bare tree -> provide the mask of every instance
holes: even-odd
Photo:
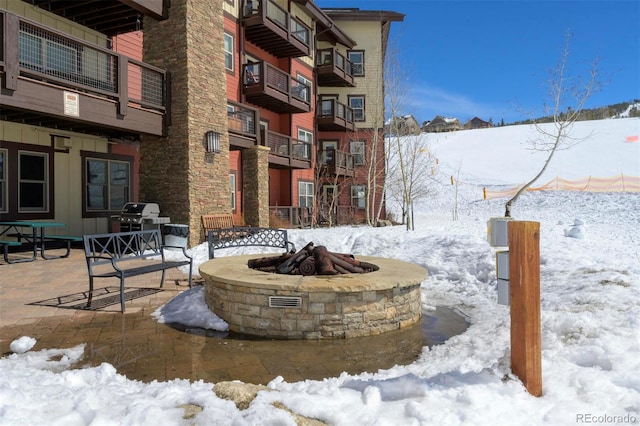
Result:
[[[349,186],[350,179],[345,175],[346,165],[340,163],[346,161],[338,150],[332,149],[333,150],[318,151],[318,156],[319,160],[316,169],[316,173],[315,182],[317,182],[316,199],[320,201],[317,203],[318,211],[317,217],[319,222],[323,219],[326,220],[327,226],[331,227],[335,225],[337,220],[337,210],[339,203],[339,199],[345,188]],[[328,187],[325,192],[325,187]]]
[[[570,148],[587,138],[572,138],[573,123],[578,120],[586,102],[592,94],[601,88],[601,84],[597,58],[593,63],[586,80],[572,76],[569,70],[569,42],[572,35],[567,31],[564,47],[558,63],[555,68],[551,70],[549,85],[549,103],[545,102],[545,115],[553,114],[553,122],[550,130],[542,124],[536,123],[536,129],[540,136],[532,144],[534,150],[548,152],[548,156],[540,171],[515,194],[505,205],[505,217],[511,217],[511,208],[520,196],[526,190],[542,176],[557,151]]]
[[[386,153],[386,160],[388,193],[400,203],[402,214],[402,222],[406,224],[408,230],[414,229],[412,209],[415,201],[428,195],[434,182],[432,170],[434,170],[436,161],[430,150],[429,139],[426,134],[401,136],[404,132],[400,127],[402,121],[395,119],[403,116],[411,89],[409,67],[405,64],[401,64],[398,60],[397,50],[389,50],[385,68],[385,104],[391,118],[387,120],[389,137],[387,138]]]
[[[413,215],[413,206],[415,201],[425,198],[434,192],[434,188],[438,183],[435,178],[436,160],[430,149],[429,140],[426,134],[399,137],[394,135],[390,140],[388,157],[391,163],[397,164],[396,172],[389,175],[388,180],[389,191],[401,207],[403,221],[406,225],[407,230],[413,230],[415,226]]]

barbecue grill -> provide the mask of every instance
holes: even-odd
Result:
[[[133,203],[131,202],[124,205],[119,215],[112,216],[112,220],[120,223],[120,230],[123,232],[144,230],[153,229],[159,229],[161,224],[167,224],[171,221],[169,217],[159,217],[160,210],[158,203]]]

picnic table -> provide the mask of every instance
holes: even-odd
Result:
[[[65,227],[66,223],[43,221],[1,221],[0,227],[6,227],[0,234],[0,238],[4,235],[15,238],[18,240],[4,240],[0,241],[0,245],[4,246],[4,250],[5,260],[9,263],[32,261],[36,259],[39,251],[42,259],[51,259],[68,257],[70,253],[71,243],[81,241],[83,237],[50,235],[46,235],[46,228],[56,228]],[[18,243],[27,242],[33,246],[32,256],[29,258],[9,260],[7,246],[12,244],[15,241]],[[45,254],[45,242],[49,242],[58,241],[62,241],[66,242],[66,253],[62,255],[51,256]]]

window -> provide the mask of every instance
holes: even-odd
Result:
[[[364,63],[364,51],[348,51],[348,58],[352,63],[352,76],[365,76]]]
[[[297,138],[299,142],[295,143],[293,147],[294,151],[294,156],[305,159],[311,159],[311,149],[313,142],[313,133],[304,129],[299,128]]]
[[[0,212],[5,213],[8,211],[7,198],[8,191],[7,166],[7,162],[8,154],[6,149],[0,149]]]
[[[85,157],[85,176],[85,208],[87,213],[96,212],[104,213],[109,212],[120,211],[125,204],[130,201],[131,187],[131,162],[104,158],[95,158]]]
[[[334,205],[337,201],[337,197],[338,193],[336,185],[323,185],[322,188],[322,202],[327,204],[331,204],[333,201]]]
[[[236,177],[235,173],[230,173],[229,176],[230,189],[231,201],[231,210],[234,211],[236,210]]]
[[[336,165],[334,162],[336,156],[335,154],[337,150],[338,145],[338,141],[322,141],[322,160],[321,164],[332,166]]]
[[[19,151],[18,154],[18,212],[36,212],[40,213],[49,211],[49,154],[23,151]]]
[[[299,181],[299,207],[313,207],[314,191],[314,184],[311,182],[307,182]]]
[[[292,93],[302,100],[308,102],[310,101],[311,97],[311,93],[310,93],[312,85],[310,80],[300,74],[297,74],[296,79],[298,84],[292,87]]]
[[[365,112],[364,108],[365,104],[364,96],[349,96],[348,99],[349,106],[353,111],[354,121],[361,121],[359,122],[365,121]]]
[[[365,142],[361,141],[350,141],[350,153],[352,154],[354,163],[356,165],[365,165]]]
[[[352,185],[351,188],[351,206],[360,209],[365,209],[365,185]]]
[[[227,33],[224,33],[224,41],[225,63],[225,67],[227,70],[234,71],[234,40],[233,36]]]
[[[58,42],[27,32],[27,28],[22,28],[19,34],[20,63],[24,66],[41,71],[57,71],[68,74],[74,74],[78,73],[77,59],[78,53],[76,49]]]

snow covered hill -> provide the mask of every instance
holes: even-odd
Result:
[[[548,156],[548,152],[532,151],[532,141],[541,136],[532,125],[518,125],[485,129],[467,130],[450,133],[423,133],[420,137],[427,138],[433,152],[439,160],[439,171],[446,176],[459,175],[459,181],[483,185],[515,185],[523,183],[534,177],[540,169]],[[571,138],[582,141],[569,149],[557,151],[547,170],[536,184],[541,185],[551,180],[557,176],[565,179],[580,179],[590,176],[603,178],[623,174],[633,176],[640,176],[640,143],[637,138],[640,133],[640,118],[623,118],[602,120],[575,122]],[[544,124],[545,128],[552,132],[552,124]]]

